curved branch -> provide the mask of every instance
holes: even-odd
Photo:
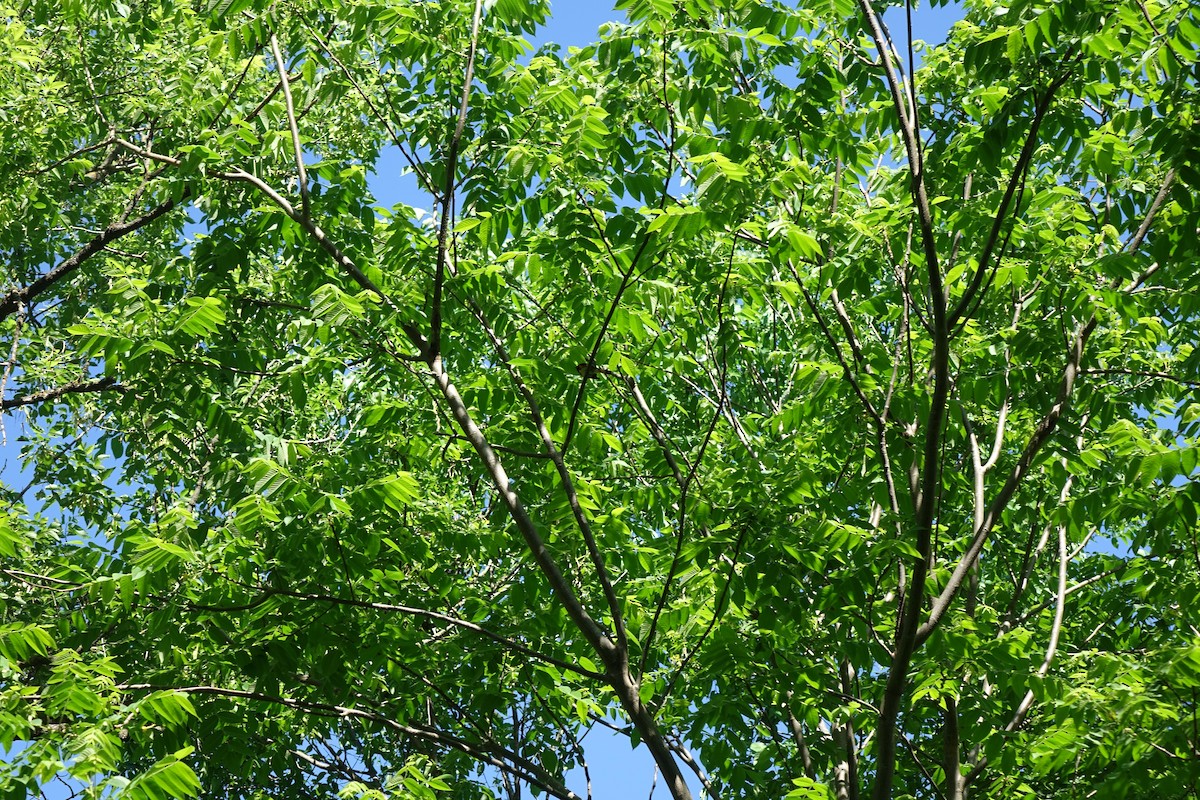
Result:
[[[607,682],[606,675],[539,652],[527,646],[472,622],[439,612],[423,608],[336,597],[322,594],[280,589],[268,589],[250,603],[225,607],[191,604],[191,608],[204,611],[221,612],[246,610],[262,604],[272,596],[281,596],[345,606],[416,616],[477,633],[509,649],[534,659],[589,678]]]
[[[126,392],[131,391],[129,387],[118,383],[115,377],[105,377],[92,380],[81,380],[27,395],[6,400],[0,401],[0,409],[7,410],[14,408],[31,405],[58,399],[66,395],[107,391]]]
[[[303,153],[288,73],[276,35],[272,32],[269,42],[274,59],[280,76],[280,81],[285,101],[286,113],[293,146],[294,159],[297,167],[299,192],[301,199],[302,214],[306,218],[311,217],[308,181],[303,158]]]
[[[561,800],[584,800],[551,774],[536,764],[492,742],[472,743],[427,726],[405,724],[376,713],[338,705],[307,701],[270,695],[258,692],[205,685],[179,687],[155,684],[124,684],[115,687],[122,691],[172,691],[239,699],[284,706],[298,711],[334,718],[359,719],[378,724],[397,732],[459,751],[477,760],[534,785]]]

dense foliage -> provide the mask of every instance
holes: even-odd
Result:
[[[0,789],[21,798],[60,777],[86,797],[501,797],[590,795],[568,771],[586,761],[586,730],[609,725],[650,750],[665,794],[730,798],[1184,797],[1200,782],[1200,583],[1198,427],[1200,10],[1183,0],[968,0],[945,45],[917,51],[889,33],[873,0],[624,0],[595,45],[569,51],[526,44],[548,13],[546,0],[0,1],[0,333],[6,437],[23,465],[0,507],[0,744],[9,749]],[[375,202],[381,153],[422,190],[427,210]],[[891,11],[911,31],[914,8]]]

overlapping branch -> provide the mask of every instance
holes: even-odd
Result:
[[[471,742],[428,726],[403,723],[376,712],[344,706],[277,696],[259,692],[208,685],[177,686],[143,683],[120,684],[117,689],[124,692],[144,692],[173,691],[189,694],[222,697],[279,706],[323,717],[363,720],[407,736],[461,752],[480,762],[533,785],[561,800],[584,800],[541,766],[491,741]]]

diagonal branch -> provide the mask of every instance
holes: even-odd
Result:
[[[1058,578],[1055,613],[1045,656],[1036,673],[1038,679],[1045,678],[1056,654],[1063,625],[1065,601],[1067,593],[1067,570],[1070,559],[1068,551],[1066,525],[1061,523],[1058,527]],[[1003,729],[1007,734],[1015,731],[1025,720],[1035,701],[1035,693],[1030,689],[1026,693],[1009,723]],[[988,766],[988,759],[983,756],[970,770],[964,778],[964,784],[969,785]]]
[[[912,182],[912,192],[917,209],[927,268],[930,274],[930,288],[936,307],[939,303],[944,304],[942,297],[942,279],[939,271],[931,209],[924,181],[924,165],[915,117],[911,115],[892,56],[893,47],[885,33],[881,22],[870,0],[858,0],[867,22],[867,26],[876,44],[899,120]],[[912,97],[912,109],[917,104]]]
[[[295,209],[293,205],[276,190],[259,177],[240,169],[227,171],[209,171],[208,175],[227,181],[247,183],[262,193],[290,218],[301,226],[319,246],[333,258],[338,267],[347,272],[360,287],[373,293],[394,310],[399,310],[384,291],[366,276],[358,267],[329,237],[318,225]],[[119,138],[116,143],[139,156],[173,166],[180,166],[182,162],[177,158],[148,150]]]
[[[562,450],[565,454],[569,449],[576,426],[579,412],[586,396],[587,385],[594,372],[596,358],[607,334],[608,329],[624,294],[633,279],[640,260],[653,235],[648,230],[644,235],[625,272],[610,304],[607,314],[595,339],[587,360],[581,371],[581,382],[569,417],[567,431],[564,438]],[[610,259],[615,267],[619,266],[619,261],[612,249],[594,210],[585,204],[591,219],[608,253]]]
[[[453,211],[458,157],[466,121],[475,60],[482,9],[482,0],[475,0],[470,41],[460,105],[454,131],[449,144],[446,162],[445,188],[441,196],[442,210],[438,233],[438,239],[429,342],[430,353],[435,357],[441,354],[442,305],[448,248]]]
[[[292,140],[294,156],[297,168],[299,189],[301,200],[302,215],[306,218],[311,218],[309,190],[307,175],[303,157],[303,153],[288,73],[276,35],[272,32],[269,42],[276,64],[285,101],[285,105],[289,128]]]
[[[1088,339],[1099,323],[1099,318],[1093,315],[1079,330],[1073,340],[1055,401],[1036,427],[1020,457],[990,506],[982,524],[978,526],[967,550],[960,559],[946,585],[931,606],[929,616],[916,632],[917,644],[923,643],[934,631],[962,586],[964,578],[985,544],[993,528],[1010,501],[1040,450],[1054,432],[1062,415],[1070,404],[1075,381],[1080,373],[1084,352]],[[1136,249],[1144,240],[1172,184],[1174,172],[1168,171],[1162,186],[1152,202],[1137,232],[1122,249],[1129,251]],[[1126,293],[1136,290],[1157,267],[1157,263],[1122,287],[1116,281],[1112,286]]]
[[[347,66],[334,51],[327,39],[302,19],[301,24],[305,27],[321,46],[329,57],[341,70],[379,124],[384,128],[392,142],[398,149],[417,176],[420,182],[435,198],[439,199],[428,175],[409,151],[389,120],[382,113]]]
[[[314,593],[271,588],[266,589],[256,598],[248,603],[231,606],[215,606],[193,603],[188,605],[189,610],[219,613],[243,611],[263,604],[273,596],[281,596],[304,600],[414,616],[477,633],[515,652],[591,679],[606,681],[605,675],[539,652],[523,644],[470,621],[439,612],[423,608],[353,599]]]
[[[1010,206],[1019,187],[1023,186],[1036,150],[1038,131],[1058,90],[1062,87],[1070,76],[1070,72],[1066,72],[1049,86],[1046,92],[1036,103],[1033,119],[1017,161],[995,214],[990,232],[971,282],[949,316],[948,323],[952,328],[971,306],[976,294],[980,290],[984,277],[992,273],[999,266],[1000,258],[996,258],[993,266],[993,255],[1000,240],[1000,234]]]
[[[425,725],[406,724],[374,712],[337,705],[276,696],[258,692],[205,685],[179,687],[155,684],[124,684],[115,687],[124,692],[147,691],[171,691],[246,700],[280,706],[320,716],[345,719],[358,719],[374,723],[399,733],[459,751],[481,762],[534,785],[560,800],[583,800],[550,773],[533,762],[493,742],[470,742]]]
[[[619,600],[616,595],[612,581],[589,520],[580,502],[573,478],[562,454],[553,439],[534,394],[513,363],[504,344],[487,319],[482,309],[473,301],[468,301],[469,306],[492,345],[494,352],[509,373],[511,379],[526,403],[533,423],[541,439],[547,456],[555,467],[577,526],[583,539],[606,600],[612,620],[618,651],[626,657],[628,649],[626,627]]]
[[[917,631],[918,643],[924,642],[936,628],[961,588],[966,575],[985,544],[992,530],[1041,450],[1056,429],[1060,419],[1069,406],[1087,342],[1098,321],[1093,317],[1076,335],[1064,369],[1055,401],[1038,424],[1005,482],[990,505],[982,522],[978,527],[968,548],[958,562],[946,585],[931,606],[928,618]]]
[[[0,298],[0,322],[17,311],[22,304],[27,304],[43,292],[71,275],[90,258],[103,250],[111,243],[155,221],[173,209],[190,193],[186,190],[180,200],[167,200],[137,218],[108,226],[79,250],[27,286],[9,291]]]
[[[465,402],[445,371],[441,359],[434,359],[430,367],[431,377],[441,392],[451,413],[466,439],[470,442],[490,476],[500,498],[509,512],[539,568],[544,574],[575,625],[607,665],[617,656],[617,646],[588,613],[569,582],[561,571],[519,497],[512,488],[510,480],[499,458],[482,431],[471,416]]]
[[[794,266],[789,261],[789,266],[796,280],[806,304],[834,353],[843,371],[843,375],[852,388],[862,404],[865,410],[875,422],[877,429],[883,430],[885,426],[883,419],[861,387],[830,328],[823,318],[816,304],[815,300],[800,281],[800,277]],[[857,352],[855,346],[851,344],[851,350]]]
[[[429,376],[441,394],[448,410],[466,439],[470,442],[537,565],[574,625],[608,668],[607,680],[642,737],[678,800],[690,800],[691,794],[654,718],[640,698],[637,681],[628,673],[626,649],[619,646],[590,615],[549,549],[520,498],[513,489],[505,468],[446,371],[444,363],[414,323],[401,321],[400,325],[419,356],[404,356],[405,360],[420,360],[427,364]],[[259,177],[239,169],[208,174],[219,179],[251,184],[295,221],[359,286],[375,294],[392,310],[398,312],[400,308],[312,220],[304,217],[277,191]],[[642,254],[653,235],[647,232],[643,237],[605,323],[605,330]],[[157,161],[178,166],[179,159],[149,151],[120,139],[119,146]],[[604,333],[602,329],[589,362],[593,363]],[[576,401],[576,411],[583,397],[582,387]],[[567,452],[565,442],[560,452]]]
[[[126,392],[130,390],[127,386],[118,383],[115,377],[105,377],[91,380],[80,380],[49,389],[14,398],[0,402],[0,409],[7,410],[14,408],[31,405],[58,399],[69,394],[77,394],[107,391]]]

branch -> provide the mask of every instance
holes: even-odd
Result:
[[[1126,562],[1082,580],[1066,588],[1062,594],[1064,598],[1074,594],[1109,577],[1119,574],[1129,567]],[[1039,614],[1056,602],[1056,598],[1051,598],[1040,603],[1022,615],[1012,623],[1013,627],[1020,625],[1029,619]],[[1076,550],[1070,554],[1073,559],[1080,551]]]
[[[301,18],[301,24],[305,27],[321,46],[333,62],[340,68],[381,126],[385,129],[393,143],[399,150],[421,182],[436,198],[436,192],[428,176],[405,146],[388,119],[383,115],[358,82],[345,64],[333,51],[332,47],[325,38]]]
[[[803,731],[803,726],[793,713],[790,703],[793,697],[793,691],[789,689],[786,693],[786,699],[783,705],[785,709],[790,731],[802,761],[805,775],[811,778],[815,778],[812,755]]]
[[[961,768],[960,736],[957,701],[951,693],[945,696],[945,706],[943,710],[943,769],[946,784],[949,794],[943,794],[948,800],[964,800],[964,784]]]
[[[897,626],[896,646],[889,669],[876,731],[877,745],[875,800],[890,800],[895,773],[897,721],[907,681],[907,674],[913,653],[920,642],[918,624],[925,600],[925,581],[930,567],[933,520],[941,477],[939,461],[949,389],[950,354],[945,290],[939,264],[931,210],[924,181],[923,162],[915,119],[908,114],[885,33],[870,0],[858,0],[880,56],[899,120],[911,177],[911,190],[916,208],[929,284],[933,352],[930,366],[933,380],[919,480],[914,498],[917,558],[914,563],[908,598]],[[916,101],[913,95],[912,108],[915,113]]]
[[[55,267],[25,287],[11,290],[0,299],[0,321],[5,320],[23,304],[27,304],[47,289],[71,275],[90,258],[105,249],[110,243],[144,227],[172,210],[190,194],[190,190],[185,190],[179,201],[167,200],[143,215],[127,222],[113,224],[108,226],[78,251],[61,262]]]
[[[0,409],[7,410],[14,408],[55,400],[69,394],[77,394],[107,391],[125,392],[130,391],[129,387],[118,383],[115,377],[106,377],[92,380],[82,380],[23,396],[0,402]]]
[[[57,592],[73,592],[84,587],[87,584],[19,570],[0,568],[0,574],[13,579],[33,589]],[[39,581],[51,585],[43,585],[33,581]]]
[[[638,684],[629,671],[627,634],[620,606],[588,520],[580,504],[563,457],[565,448],[558,450],[542,417],[535,397],[511,362],[503,344],[487,322],[482,310],[472,303],[477,318],[490,340],[497,355],[505,365],[519,391],[525,399],[544,446],[556,468],[577,524],[588,550],[609,607],[617,639],[616,643],[597,628],[572,593],[569,597],[578,607],[579,620],[573,619],[606,666],[608,680],[630,720],[637,729],[669,786],[673,796],[679,800],[690,800],[690,792],[667,743],[652,715],[641,699]],[[432,358],[431,369],[440,371],[443,360],[436,355]],[[547,554],[546,559],[560,582],[563,577]],[[571,591],[569,585],[554,586],[561,596]],[[469,419],[464,406],[461,412],[453,411],[462,425],[463,418]],[[464,434],[475,443],[471,433],[464,428]],[[531,523],[529,533],[537,537]],[[497,460],[496,468],[503,472]],[[504,494],[498,482],[496,488]],[[484,456],[477,444],[475,449]],[[514,520],[516,513],[510,505]]]
[[[513,364],[505,346],[488,321],[482,309],[474,301],[468,300],[469,306],[491,343],[496,356],[505,367],[518,391],[525,401],[546,453],[554,465],[573,516],[584,542],[606,599],[616,636],[618,656],[626,657],[628,652],[626,628],[621,608],[589,520],[580,503],[573,479],[562,454],[555,443],[542,415],[535,396]],[[598,650],[598,654],[604,657],[605,653]],[[614,665],[624,669],[625,665]]]
[[[686,530],[688,497],[691,484],[701,463],[723,409],[732,421],[734,418],[723,392],[719,397],[694,463],[689,468],[687,476],[680,481],[681,488],[678,503],[675,549],[657,601],[655,605],[655,611],[642,643],[642,654],[638,667],[639,676],[643,675],[649,658],[653,641],[657,633],[658,625],[669,598],[671,587],[677,575],[681,563]],[[753,456],[753,451],[747,444],[747,448]],[[701,531],[707,533],[706,529],[701,526]],[[677,471],[675,476],[679,481],[679,475]],[[650,409],[646,406],[647,414]]]
[[[850,367],[829,327],[823,318],[813,298],[801,282],[798,272],[789,261],[789,267],[796,280],[806,304],[834,353],[842,369],[844,376],[858,397],[865,410],[875,422],[877,429],[881,430],[885,428],[884,420],[864,392]],[[852,352],[857,352],[855,346],[851,344]],[[849,336],[853,336],[852,332],[848,331]]]
[[[721,617],[723,613],[722,609],[734,578],[736,574],[737,564],[749,525],[744,525],[736,541],[734,551],[729,561],[729,573],[719,593],[713,608],[712,617],[696,644],[685,657],[666,686],[662,694],[663,703],[669,697],[675,685],[689,664],[695,653],[699,651]]]
[[[264,603],[272,596],[281,596],[373,610],[405,614],[432,620],[446,625],[471,631],[486,637],[509,649],[535,659],[586,677],[607,682],[605,675],[538,652],[519,642],[496,633],[475,623],[428,609],[344,598],[321,594],[272,588],[266,590],[257,598],[249,603],[231,606],[213,606],[191,603],[188,608],[195,610],[222,613],[248,610]]]
[[[1069,562],[1066,525],[1061,523],[1058,527],[1058,548],[1059,552],[1058,583],[1056,598],[1056,609],[1046,653],[1042,663],[1036,673],[1038,679],[1044,679],[1056,653],[1063,625],[1065,602],[1067,591],[1067,570]],[[1035,693],[1030,689],[1026,693],[1013,717],[1003,730],[1007,733],[1013,732],[1023,723],[1034,703]],[[964,783],[968,785],[987,767],[988,759],[984,757],[974,765],[964,779]]]
[[[929,618],[917,631],[918,644],[924,642],[936,627],[961,588],[964,577],[981,551],[992,529],[1014,494],[1037,454],[1056,428],[1059,420],[1069,404],[1075,380],[1080,373],[1084,350],[1088,339],[1100,320],[1093,315],[1077,333],[1061,379],[1058,395],[1054,404],[1039,423],[1017,463],[991,505],[983,524],[977,529],[970,545],[959,561],[947,584],[931,606]],[[1174,170],[1168,170],[1163,182],[1135,235],[1122,248],[1123,252],[1135,250],[1142,244],[1167,196],[1175,175]],[[1159,266],[1157,262],[1121,288],[1119,280],[1112,283],[1111,287],[1126,293],[1136,290]]]
[[[311,218],[309,192],[307,176],[303,158],[303,151],[301,143],[287,69],[278,42],[276,35],[272,33],[269,41],[279,74],[293,147],[294,156],[297,168],[299,189],[301,199],[302,213],[305,218]]]
[[[430,353],[435,357],[441,355],[442,303],[450,227],[452,220],[458,156],[467,115],[482,9],[482,0],[475,0],[470,40],[461,99],[456,125],[449,144],[446,167],[445,188],[441,198],[442,212],[439,226],[434,288],[433,292],[429,344]]]
[[[1136,250],[1144,240],[1149,231],[1158,212],[1164,203],[1174,180],[1176,174],[1174,169],[1169,169],[1164,178],[1163,183],[1152,202],[1142,223],[1132,239],[1127,242],[1123,249],[1129,252]],[[1130,291],[1140,285],[1150,273],[1148,272],[1139,277],[1132,286],[1126,288],[1125,291]]]
[[[1069,405],[1088,338],[1097,325],[1097,319],[1093,317],[1077,334],[1064,369],[1056,400],[1036,427],[1018,461],[990,506],[983,522],[977,530],[970,545],[959,561],[947,584],[931,606],[929,618],[917,631],[917,642],[924,642],[938,625],[956,596],[971,565],[978,556],[1000,516],[1007,506],[1040,450],[1054,432],[1061,417]]]
[[[646,232],[643,237],[626,270],[622,275],[622,280],[612,300],[608,311],[594,342],[585,365],[585,369],[581,371],[581,382],[573,404],[563,444],[562,450],[565,454],[569,449],[574,433],[578,415],[585,397],[587,384],[594,370],[596,358],[605,338],[610,324],[618,306],[635,273],[641,257],[653,234]],[[593,209],[585,203],[591,219],[602,241],[615,268],[619,266],[619,262],[608,241]]]
[[[332,718],[359,719],[375,723],[402,734],[454,749],[517,778],[526,781],[563,800],[583,800],[551,774],[536,764],[492,742],[472,743],[426,726],[405,724],[373,712],[336,705],[275,696],[258,692],[203,685],[179,687],[154,684],[125,684],[115,687],[122,691],[170,691],[233,698],[284,706],[299,711]]]
[[[296,210],[292,204],[277,191],[259,177],[240,169],[230,171],[210,171],[208,175],[227,181],[247,183],[265,195],[290,218],[302,227],[319,246],[331,256],[339,268],[343,269],[360,287],[374,294],[393,311],[400,310],[387,294],[364,274],[361,270],[328,236],[319,226]],[[182,161],[173,157],[147,150],[125,140],[119,138],[116,143],[139,156],[170,165],[179,166]],[[415,331],[410,325],[406,325],[406,332]]]
[[[1011,203],[1018,187],[1023,185],[1036,149],[1038,131],[1056,93],[1069,77],[1069,73],[1065,73],[1052,83],[1044,96],[1037,102],[1032,122],[1016,164],[994,217],[992,227],[970,284],[949,316],[948,323],[952,328],[970,306],[984,279],[991,271],[992,256],[1000,239],[1000,234]],[[995,261],[998,268],[1000,258]]]
[[[880,55],[885,74],[899,120],[912,182],[912,192],[917,209],[927,267],[930,273],[930,289],[936,306],[945,302],[942,296],[942,282],[938,264],[931,209],[924,184],[923,161],[915,118],[909,114],[901,88],[901,83],[892,60],[892,48],[870,0],[858,0]],[[915,95],[912,99],[912,108],[916,111]]]
[[[431,376],[442,394],[456,422],[475,450],[492,480],[499,497],[506,507],[538,566],[549,582],[554,593],[563,604],[571,620],[607,665],[616,656],[617,646],[590,616],[558,566],[519,497],[513,490],[508,476],[498,456],[470,414],[465,402],[445,371],[440,358],[435,358],[430,366]]]
[[[678,755],[681,761],[690,768],[703,787],[707,797],[712,798],[716,797],[713,784],[701,766],[695,759],[687,747],[678,741],[671,741],[669,744],[671,751]]]
[[[1081,371],[1081,375],[1124,375],[1128,376],[1160,379],[1172,382],[1188,388],[1200,388],[1200,381],[1186,379],[1167,373],[1157,371],[1137,370],[1118,368],[1089,368]]]

